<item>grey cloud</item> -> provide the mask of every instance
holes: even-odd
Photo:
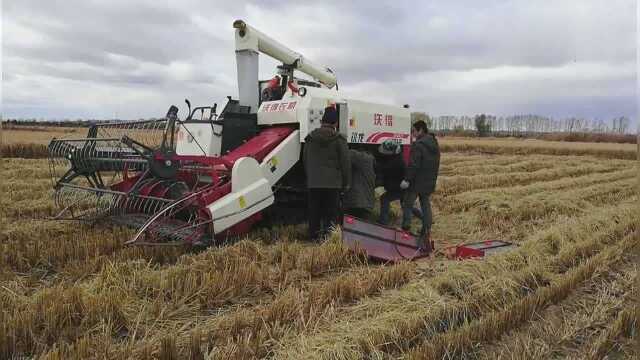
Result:
[[[77,61],[97,65],[111,65],[106,60],[105,55],[110,53],[124,55],[144,61],[165,64],[177,59],[189,58],[219,39],[199,31],[191,22],[189,14],[150,5],[136,5],[120,2],[78,2],[39,2],[37,6],[27,6],[28,1],[20,8],[10,8],[5,15],[22,25],[45,36],[46,42],[35,48],[28,44],[23,44],[7,49],[10,54],[50,61]],[[12,36],[10,28],[3,36]]]
[[[108,67],[90,66],[85,64],[67,63],[69,66],[48,62],[31,61],[21,59],[22,66],[31,73],[40,74],[46,74],[46,76],[72,80],[103,83],[110,83],[135,86],[138,85],[155,85],[174,82],[175,80],[167,71],[166,66],[157,66],[150,68],[144,64],[137,64],[133,67],[114,70]],[[203,83],[211,83],[218,80],[214,75],[206,73],[191,73],[179,80],[182,81],[187,81],[194,84]]]
[[[7,113],[25,117],[32,111],[43,112],[41,104],[65,103],[51,108],[51,114],[113,114],[114,110],[137,117],[152,108],[151,116],[163,111],[167,103],[181,102],[184,97],[205,101],[236,94],[232,20],[240,17],[317,62],[332,67],[338,75],[342,91],[351,89],[362,98],[410,103],[419,109],[444,113],[483,111],[537,112],[546,115],[558,115],[572,112],[635,116],[635,109],[628,103],[635,95],[635,75],[626,73],[588,74],[570,71],[582,64],[598,64],[623,68],[636,57],[635,1],[631,0],[593,1],[462,1],[434,2],[396,1],[333,1],[319,2],[269,1],[223,2],[189,0],[180,2],[135,1],[22,1],[3,2],[3,91]],[[492,80],[483,87],[476,84],[467,89],[448,86],[483,69],[504,68],[543,69],[542,75]],[[544,78],[545,71],[555,77],[553,69],[566,68],[569,74],[559,81]],[[91,92],[109,97],[104,105],[89,104]],[[264,76],[271,76],[273,61],[262,60]],[[38,39],[21,38],[21,28],[35,34]],[[567,93],[547,90],[565,86]]]

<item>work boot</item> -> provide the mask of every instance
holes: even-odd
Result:
[[[433,251],[433,242],[430,235],[430,231],[429,231],[425,233],[427,234],[422,234],[418,236],[417,243],[418,247],[420,251],[424,253],[429,254]]]

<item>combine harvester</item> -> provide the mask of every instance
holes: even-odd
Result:
[[[336,76],[330,69],[315,64],[242,21],[234,21],[239,100],[229,98],[223,110],[218,114],[216,105],[192,108],[187,100],[188,112],[183,120],[179,120],[177,107],[171,105],[164,119],[93,125],[83,139],[53,139],[49,145],[50,167],[55,183],[55,203],[62,209],[56,218],[92,221],[104,220],[138,229],[127,244],[158,245],[205,245],[222,243],[227,237],[245,234],[259,221],[275,221],[303,222],[306,218],[305,180],[301,157],[305,136],[319,126],[325,107],[334,103],[339,113],[339,132],[347,138],[350,147],[373,151],[384,140],[393,139],[402,145],[406,156],[410,142],[410,111],[405,107],[397,107],[347,99],[339,94]],[[346,245],[360,247],[371,256],[385,260],[410,259],[428,254],[417,251],[416,238],[410,234],[370,224],[363,226],[359,220],[348,216]],[[282,62],[275,77],[264,82],[258,79],[259,52],[268,55]],[[313,81],[295,77],[295,70],[309,75]]]

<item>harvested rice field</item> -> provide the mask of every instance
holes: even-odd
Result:
[[[437,192],[433,195],[435,256],[415,262],[383,264],[368,261],[342,248],[339,231],[321,245],[305,242],[306,224],[257,230],[235,243],[198,252],[172,247],[149,248],[123,246],[131,230],[43,220],[54,213],[47,159],[1,158],[0,213],[0,358],[75,359],[473,359],[640,359],[640,225],[639,170],[635,145],[584,144],[512,140],[445,140]],[[443,254],[448,246],[487,239],[507,240],[519,247],[481,260],[450,260]]]

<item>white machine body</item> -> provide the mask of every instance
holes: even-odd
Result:
[[[409,108],[379,104],[345,98],[336,90],[337,79],[330,69],[317,65],[238,19],[234,24],[236,31],[236,56],[238,71],[239,103],[250,108],[257,118],[257,125],[262,128],[270,126],[290,126],[295,129],[289,136],[278,144],[260,163],[253,158],[243,157],[235,162],[231,172],[231,192],[207,206],[211,214],[215,234],[220,233],[274,204],[274,187],[300,160],[301,151],[307,135],[320,126],[324,110],[327,106],[335,106],[339,114],[339,132],[344,135],[349,144],[380,144],[388,138],[402,145],[411,144],[410,134],[411,122]],[[177,154],[221,157],[222,127],[206,121],[200,122],[184,122],[177,133]],[[283,62],[291,72],[288,76],[287,89],[279,100],[260,102],[260,87],[258,77],[258,55],[259,51]],[[310,75],[317,81],[314,86],[293,77],[292,68]]]
[[[219,233],[273,204],[274,200],[274,196],[271,183],[266,179],[258,162],[254,158],[243,157],[235,162],[232,171],[232,175],[231,192],[208,206],[209,211],[212,215],[214,230],[215,233]]]
[[[177,138],[176,147],[176,153],[179,155],[214,156],[216,157],[221,155],[221,135],[222,127],[219,125],[213,125],[208,122],[196,122],[188,122],[181,125],[176,134]]]
[[[319,127],[325,108],[334,104],[338,108],[340,119],[339,132],[344,135],[350,144],[379,144],[385,140],[390,139],[404,145],[410,144],[410,130],[411,122],[409,109],[390,105],[378,104],[343,98],[337,91],[328,89],[311,87],[300,87],[296,93],[289,89],[281,100],[262,103],[257,113],[259,125],[299,124],[301,143],[310,132]],[[305,96],[299,96],[300,91]]]

